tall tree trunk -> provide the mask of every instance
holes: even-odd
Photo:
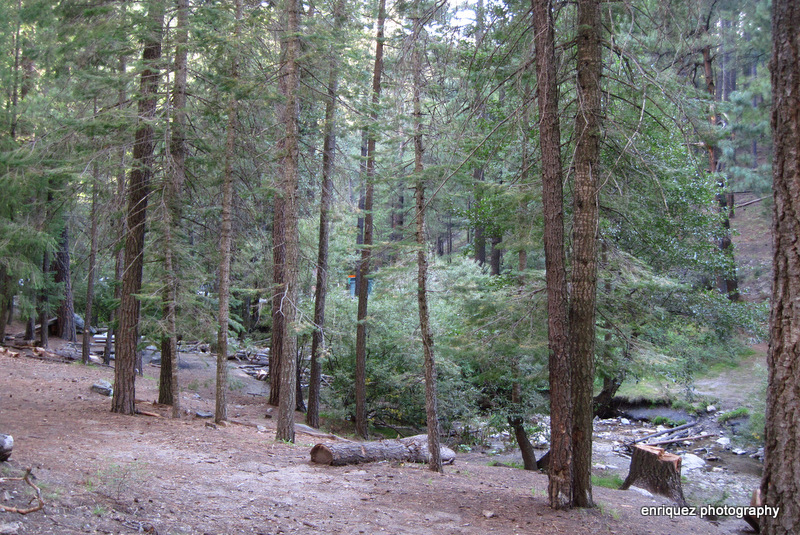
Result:
[[[49,295],[50,289],[47,283],[50,279],[51,263],[49,250],[45,249],[43,253],[42,271],[44,284],[39,296],[39,322],[41,326],[40,331],[40,344],[42,348],[49,348],[49,324],[50,314]],[[30,335],[35,336],[34,331]],[[35,323],[33,328],[35,331]]]
[[[319,410],[321,379],[321,369],[320,358],[325,346],[324,334],[325,312],[328,278],[328,252],[330,229],[330,213],[333,191],[333,170],[336,146],[336,101],[338,90],[339,64],[336,50],[332,48],[329,60],[328,92],[326,104],[322,164],[322,175],[316,287],[314,314],[314,331],[312,335],[310,374],[306,420],[307,424],[313,427],[319,427]],[[337,0],[333,10],[335,38],[345,22],[344,0]]]
[[[573,414],[573,504],[580,507],[593,507],[591,476],[594,360],[597,277],[597,251],[599,212],[598,188],[601,99],[601,86],[600,7],[599,0],[578,0],[577,65],[577,98],[580,105],[576,115],[575,182],[573,200],[573,254],[569,321]]]
[[[376,148],[376,127],[381,89],[381,79],[383,67],[384,29],[386,13],[385,0],[379,0],[376,41],[376,51],[373,74],[372,91],[372,104],[368,134],[366,164],[365,215],[364,246],[361,251],[361,259],[358,268],[360,283],[358,289],[355,383],[355,432],[359,437],[368,438],[368,426],[366,410],[366,336],[367,332],[368,276],[370,268],[371,248],[373,241],[373,206]]]
[[[124,265],[124,238],[127,234],[127,223],[125,215],[121,215],[112,221],[113,234],[121,243],[115,247],[114,262],[115,266],[114,289],[114,296],[116,301],[121,303],[122,289],[122,280]],[[116,178],[117,188],[114,198],[114,207],[122,214],[125,206],[126,186],[125,182],[126,168],[126,148],[122,145],[119,149],[119,167]],[[111,310],[104,353],[104,364],[109,365],[113,346],[115,356],[119,353],[119,343],[114,331],[120,330],[115,325],[119,318],[119,306]],[[124,86],[119,90],[117,102],[120,110],[124,108],[127,98]],[[119,61],[118,72],[122,77],[126,71],[126,59],[123,55]],[[124,2],[121,7],[125,8]]]
[[[572,504],[572,414],[569,345],[568,303],[564,247],[563,192],[560,150],[560,127],[558,111],[558,93],[552,10],[552,0],[532,0],[535,51],[536,56],[537,94],[540,122],[539,127],[542,156],[542,171],[544,234],[548,319],[551,440],[548,493],[550,506],[555,509],[569,508]]]
[[[0,345],[4,344],[7,322],[7,318],[12,307],[12,298],[9,298],[9,287],[11,283],[11,279],[5,266],[0,264]]]
[[[299,126],[298,112],[299,58],[300,51],[299,32],[300,5],[298,0],[287,0],[286,11],[285,57],[281,67],[280,84],[281,93],[285,101],[282,118],[285,129],[285,136],[282,142],[282,176],[276,203],[282,205],[280,210],[283,214],[284,262],[281,266],[276,265],[275,269],[281,270],[283,283],[280,289],[282,322],[281,326],[282,350],[280,357],[280,381],[278,405],[278,418],[276,428],[276,440],[295,441],[294,417],[296,402],[296,337],[293,330],[296,312],[298,289],[297,285],[299,248],[297,192],[298,186]]]
[[[721,223],[723,231],[719,243],[719,248],[730,260],[734,266],[733,246],[730,233],[730,224],[729,211],[733,209],[733,204],[728,205],[728,194],[725,193],[726,183],[720,160],[721,151],[713,138],[716,134],[715,130],[719,123],[718,112],[716,102],[709,119],[712,129],[711,135],[712,139],[707,149],[709,158],[709,173],[716,177],[719,190],[717,197],[718,204],[722,219]],[[711,45],[703,47],[703,65],[707,91],[712,101],[716,101],[718,97],[713,71]],[[739,300],[738,279],[735,273],[722,273],[717,276],[717,286],[719,291],[728,296],[730,300],[735,301]],[[709,31],[708,26],[705,31]]]
[[[797,238],[800,234],[800,159],[800,35],[800,4],[791,0],[774,0],[772,7],[772,33],[773,47],[771,65],[772,95],[772,129],[774,146],[773,171],[774,206],[773,211],[773,286],[768,359],[768,377],[764,473],[760,488],[765,503],[778,509],[777,516],[765,515],[761,517],[761,533],[768,535],[784,535],[800,533],[800,410],[800,337],[800,316],[797,312],[797,302],[800,297],[800,257],[797,253]]]
[[[229,95],[224,174],[222,188],[222,205],[220,243],[220,260],[218,290],[219,296],[217,361],[216,378],[216,400],[215,421],[219,423],[227,419],[226,395],[228,380],[227,362],[228,352],[228,333],[230,290],[230,272],[233,234],[232,229],[233,185],[233,163],[235,155],[236,131],[238,104],[235,85],[238,81],[239,73],[239,52],[236,48],[232,53],[230,79],[234,87]],[[232,47],[238,47],[238,38],[243,11],[241,0],[235,0],[235,26]]]
[[[69,226],[66,222],[62,233],[59,248],[56,254],[56,270],[55,283],[63,283],[63,299],[60,304],[57,311],[57,332],[59,337],[66,341],[75,342],[77,339],[76,332],[74,308],[74,302],[71,278],[70,259],[69,232]],[[43,324],[42,329],[47,328]]]
[[[486,262],[486,230],[482,223],[478,223],[474,229],[474,260],[482,267]],[[483,195],[484,167],[482,163],[473,170],[473,182],[475,201],[475,206],[480,218],[482,218],[483,210],[482,211]],[[481,46],[484,38],[485,28],[484,15],[485,17],[484,0],[478,0],[476,7],[476,30],[475,35],[476,45],[476,49]],[[475,110],[475,115],[479,121],[486,119],[486,104],[482,94],[480,92],[476,95]]]
[[[96,260],[98,249],[97,224],[98,182],[100,178],[98,166],[96,162],[93,167],[92,198],[92,202],[90,216],[90,251],[87,282],[87,286],[86,303],[84,321],[84,327],[82,335],[82,362],[88,365],[91,349],[91,344],[92,340],[91,329],[93,312],[94,290],[96,274]]]
[[[120,314],[120,325],[118,333],[118,352],[116,356],[114,390],[112,402],[112,413],[135,414],[135,381],[139,328],[140,304],[136,296],[141,290],[143,269],[146,213],[154,160],[154,122],[156,113],[160,73],[161,41],[164,12],[164,4],[158,0],[153,0],[148,4],[147,33],[143,45],[143,68],[141,75],[138,110],[139,124],[136,131],[133,152],[134,164],[129,176],[127,223]]]
[[[437,376],[433,349],[434,343],[430,325],[427,295],[427,248],[425,240],[425,216],[426,212],[423,157],[421,95],[422,75],[422,65],[420,37],[423,26],[421,20],[418,18],[414,20],[413,53],[412,64],[413,74],[413,106],[414,128],[415,178],[417,265],[418,263],[417,294],[420,327],[424,358],[426,413],[429,459],[428,465],[432,471],[443,472],[440,446],[440,431],[438,419]]]
[[[172,112],[171,137],[167,152],[167,168],[162,195],[164,204],[164,260],[165,282],[162,306],[166,323],[164,336],[162,340],[162,360],[159,384],[159,403],[172,405],[172,417],[177,418],[180,413],[178,378],[177,309],[178,291],[180,282],[175,240],[175,228],[180,225],[181,213],[180,195],[185,181],[186,135],[186,100],[188,61],[188,27],[189,5],[188,0],[177,0],[176,46],[174,64],[175,75],[172,94]]]

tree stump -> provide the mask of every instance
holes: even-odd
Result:
[[[668,497],[681,506],[686,506],[681,484],[681,457],[675,454],[667,453],[664,449],[652,446],[638,444],[633,447],[633,451],[629,474],[620,489],[625,490],[634,484],[656,494]]]
[[[12,452],[13,446],[14,441],[11,435],[0,434],[0,462],[6,461],[10,456]]]
[[[421,463],[427,463],[429,459],[427,435],[417,435],[403,439],[366,442],[351,442],[321,443],[314,446],[311,451],[311,460],[316,463],[337,466],[381,461],[385,460]],[[440,450],[443,464],[453,464],[455,457],[455,452],[449,448],[441,445]]]

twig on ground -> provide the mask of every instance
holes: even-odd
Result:
[[[0,478],[0,481],[23,481],[34,489],[36,499],[38,503],[32,507],[24,509],[7,506],[0,504],[0,508],[7,512],[16,513],[24,515],[43,509],[44,505],[44,502],[41,496],[41,490],[31,481],[32,473],[32,468],[28,467],[23,477],[11,478]]]

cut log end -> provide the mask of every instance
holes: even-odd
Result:
[[[316,444],[311,451],[311,458],[312,462],[319,464],[328,465],[332,465],[334,458],[334,456],[330,449],[324,444]]]

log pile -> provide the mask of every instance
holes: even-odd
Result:
[[[620,489],[625,490],[634,485],[645,489],[655,494],[665,496],[671,499],[681,506],[686,506],[681,484],[681,457],[654,446],[638,444],[633,447],[633,449],[629,474]]]
[[[315,445],[311,451],[311,459],[314,463],[336,466],[383,461],[395,461],[421,463],[427,463],[429,457],[427,435],[417,435],[401,439],[366,442],[350,442],[320,443]],[[455,451],[442,445],[440,449],[443,464],[452,464],[455,459]]]

